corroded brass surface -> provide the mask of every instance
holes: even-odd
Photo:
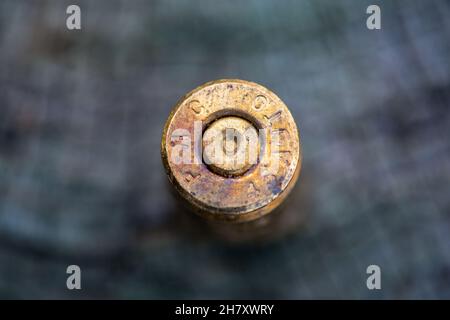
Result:
[[[209,82],[193,90],[180,100],[170,114],[164,128],[161,146],[162,159],[169,179],[184,199],[202,216],[215,220],[242,222],[253,220],[268,214],[280,204],[295,184],[301,168],[301,148],[298,130],[291,114],[286,106],[273,92],[258,84],[246,81],[233,79],[226,79]],[[243,163],[235,163],[235,156],[248,152],[249,145],[239,147],[237,138],[236,145],[224,144],[225,162],[208,164],[209,157],[213,158],[206,148],[211,141],[208,134],[213,128],[222,133],[224,129],[233,130],[239,135],[247,129],[258,131],[260,138],[257,142],[257,163],[250,163],[247,158]],[[188,151],[189,162],[179,162],[180,145]],[[202,155],[196,156],[200,149]]]
[[[230,116],[226,116],[215,121],[207,128],[203,134],[202,143],[203,158],[210,169],[216,173],[225,177],[237,177],[243,174],[251,168],[256,162],[259,155],[259,143],[257,130],[252,123],[240,117]],[[251,136],[255,136],[254,144],[246,143],[245,139]],[[218,150],[215,149],[216,144],[218,144]]]

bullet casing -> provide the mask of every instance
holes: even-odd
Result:
[[[268,214],[284,200],[296,182],[301,169],[302,156],[299,132],[292,116],[286,105],[271,91],[256,83],[234,79],[225,79],[209,82],[193,90],[180,99],[170,114],[164,128],[161,144],[161,151],[163,163],[170,181],[195,212],[204,217],[215,221],[242,222],[252,221]],[[257,159],[255,163],[234,161],[240,156],[246,155],[256,143],[249,143],[247,136],[230,146],[224,143],[224,162],[219,164],[209,163],[209,157],[213,159],[213,154],[208,150],[209,134],[214,130],[231,130],[238,136],[246,132],[259,132],[257,144]],[[180,150],[185,151],[190,161],[180,161]],[[195,136],[200,122],[200,137]]]

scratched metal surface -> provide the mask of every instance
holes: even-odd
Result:
[[[65,28],[65,8],[71,1],[0,1],[0,298],[450,298],[450,143],[450,6],[448,1],[378,1],[382,8],[382,31],[370,32],[365,27],[367,1],[129,1],[78,1],[82,9],[82,32],[68,32]],[[292,234],[266,244],[230,245],[211,239],[186,224],[168,192],[159,154],[161,129],[172,105],[185,93],[208,80],[233,77],[255,81],[272,89],[286,102],[299,125],[303,138],[304,168],[290,209],[309,216],[304,226]],[[82,269],[82,291],[75,292],[65,289],[65,267],[77,263]],[[382,291],[367,291],[365,268],[374,263],[382,268]]]

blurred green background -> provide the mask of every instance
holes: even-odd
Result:
[[[0,1],[0,298],[148,298],[263,298],[267,299],[336,298],[450,298],[450,62],[450,5],[448,1],[361,1],[357,0],[301,1],[139,1],[14,1]],[[263,84],[278,94],[290,108],[303,138],[304,167],[289,210],[308,217],[302,227],[269,243],[235,245],[214,239],[187,224],[167,188],[159,152],[162,127],[173,105],[184,94],[202,83],[219,78],[239,78]],[[382,267],[382,291],[369,291],[366,286],[366,268],[373,263]],[[66,287],[66,266],[76,264],[82,268],[82,291],[69,291]],[[69,4],[79,4],[82,15],[82,31],[66,30],[66,9]],[[366,28],[366,7],[378,3],[382,13],[382,30],[371,31]]]

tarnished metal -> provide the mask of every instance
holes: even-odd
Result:
[[[225,79],[206,83],[182,97],[170,114],[163,131],[161,146],[162,159],[170,181],[181,195],[198,214],[209,219],[233,222],[244,222],[254,220],[268,214],[280,204],[288,194],[296,182],[300,172],[302,156],[299,134],[293,118],[285,104],[272,92],[259,84],[235,79]],[[209,147],[218,140],[223,150]],[[214,161],[218,153],[223,156],[223,161]],[[258,133],[258,139],[253,141],[249,138]],[[217,140],[215,133],[224,133]],[[232,140],[226,139],[230,132]],[[255,154],[250,154],[252,150],[256,150]],[[241,155],[241,161],[237,161]]]
[[[240,177],[254,165],[256,165],[260,147],[257,130],[252,123],[240,117],[230,116],[226,116],[215,121],[204,131],[202,139],[202,148],[203,158],[209,169],[224,177]],[[251,137],[254,137],[253,144],[249,141]],[[243,139],[249,139],[244,142]],[[253,157],[251,153],[253,149]]]

